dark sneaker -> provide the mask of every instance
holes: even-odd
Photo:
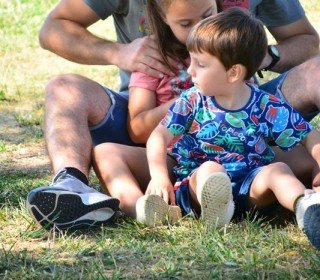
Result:
[[[299,203],[296,212],[296,216],[298,225],[300,229],[303,229],[309,240],[313,246],[319,250],[320,248],[320,192],[316,192],[312,190],[306,190],[304,196]]]
[[[62,169],[55,177],[50,186],[38,187],[29,192],[26,203],[27,208],[32,216],[38,221],[40,225],[46,228],[50,228],[55,227],[61,230],[87,228],[104,224],[110,224],[119,208],[119,200],[106,195],[95,190],[86,185],[76,178],[66,173],[66,169]]]

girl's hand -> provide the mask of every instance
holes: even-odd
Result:
[[[169,178],[161,177],[158,178],[152,178],[147,188],[146,193],[147,194],[153,194],[158,195],[163,198],[164,201],[169,204],[170,203],[171,205],[175,205],[175,197],[173,187],[171,182]]]

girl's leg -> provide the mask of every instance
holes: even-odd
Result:
[[[148,185],[150,178],[145,148],[135,147],[111,143],[106,143],[96,146],[93,150],[93,163],[94,169],[103,187],[112,197],[117,197],[120,201],[120,209],[129,216],[135,218],[136,214],[135,208],[136,202],[144,193]],[[174,163],[170,161],[169,171],[171,170]]]
[[[277,201],[284,207],[294,212],[294,203],[297,198],[304,193],[305,188],[303,184],[296,178],[292,171],[287,164],[280,162],[270,164],[262,169],[255,178],[252,182],[249,195],[251,203],[259,209],[267,206]]]

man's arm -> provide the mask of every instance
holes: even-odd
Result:
[[[299,20],[293,23],[284,26],[276,27],[269,27],[268,29],[277,41],[277,47],[280,53],[280,60],[271,70],[280,73],[298,65],[312,57],[319,54],[319,36],[317,32],[310,23],[306,17],[304,17]],[[271,57],[268,52],[260,68],[264,68],[268,66],[271,62]]]
[[[40,31],[39,38],[42,47],[55,53],[60,56],[77,63],[97,65],[115,65],[124,70],[131,71],[138,71],[146,73],[152,76],[158,77],[163,73],[172,74],[161,62],[161,58],[154,38],[150,37],[139,38],[128,44],[122,44],[98,37],[86,29],[100,19],[95,12],[81,0],[61,0],[46,18],[45,22]]]

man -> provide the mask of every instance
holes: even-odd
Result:
[[[145,37],[146,26],[143,0],[114,1],[102,0],[61,0],[48,16],[40,32],[40,40],[41,46],[71,61],[87,64],[115,65],[121,69],[120,75],[121,79],[120,94],[116,94],[97,83],[82,76],[69,74],[55,77],[49,82],[45,90],[46,94],[45,104],[46,116],[46,142],[55,177],[51,186],[37,188],[29,192],[27,200],[28,210],[42,226],[50,227],[54,224],[61,229],[87,227],[111,221],[118,208],[119,201],[104,194],[99,193],[88,186],[88,178],[92,145],[108,141],[133,145],[126,128],[127,89],[130,72],[141,71],[156,77],[169,72],[162,63],[153,36]],[[319,53],[319,36],[306,17],[299,1],[256,0],[250,1],[221,1],[222,6],[232,2],[240,2],[264,22],[277,41],[277,46],[269,46],[267,54],[260,68],[281,73],[299,64],[288,73],[286,72],[262,87],[272,93],[282,94],[289,103],[303,114],[316,114],[320,107],[320,57],[311,58]],[[100,19],[104,19],[113,15],[118,41],[114,42],[94,36],[87,28]],[[298,158],[305,163],[303,168],[291,161],[290,166],[297,176],[310,170],[313,163],[302,149],[298,149],[289,156]],[[279,154],[277,160],[290,161],[287,155]]]

